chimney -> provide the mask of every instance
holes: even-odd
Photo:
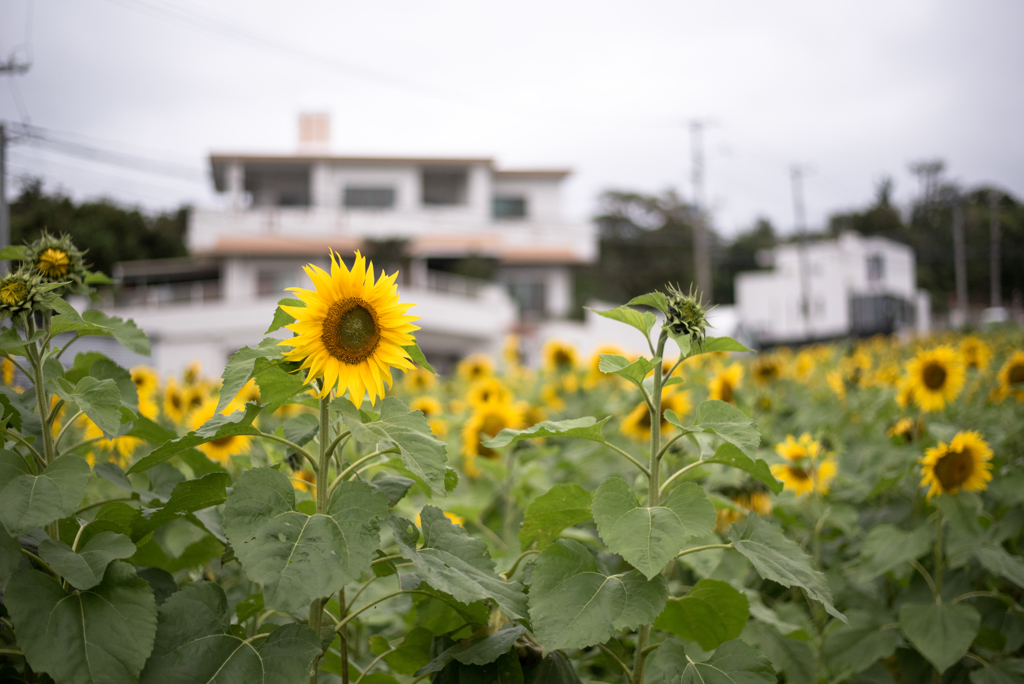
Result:
[[[299,114],[299,152],[308,154],[325,153],[329,152],[330,144],[330,114],[325,112],[309,112]]]

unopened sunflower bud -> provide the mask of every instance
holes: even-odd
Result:
[[[706,317],[708,310],[702,303],[698,295],[692,289],[690,294],[685,294],[675,286],[669,285],[666,296],[668,308],[666,326],[673,336],[680,337],[686,336],[690,338],[692,342],[703,343],[708,325]]]
[[[21,313],[27,313],[35,309],[45,291],[41,278],[27,269],[22,268],[15,272],[7,274],[4,278],[0,279],[0,319],[5,319]]]
[[[38,274],[44,283],[67,283],[67,289],[75,293],[84,293],[86,288],[84,281],[87,271],[83,261],[83,253],[74,246],[69,236],[63,235],[58,238],[44,231],[39,238],[26,246],[24,260],[26,264],[34,273]]]

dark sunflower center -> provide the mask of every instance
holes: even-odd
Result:
[[[970,450],[951,452],[939,459],[934,468],[935,475],[946,491],[953,490],[961,486],[972,474],[974,467],[974,461]]]
[[[559,350],[555,352],[554,358],[556,365],[561,366],[569,365],[571,363],[572,359],[569,353],[564,350]]]
[[[380,340],[380,328],[372,306],[361,299],[351,298],[333,304],[325,317],[322,336],[322,341],[328,351],[334,358],[349,364],[358,364],[370,356],[376,348]]]
[[[725,381],[721,383],[720,390],[720,400],[731,404],[733,400],[733,389],[730,383]]]
[[[810,474],[804,469],[792,466],[789,466],[788,468],[790,476],[796,480],[805,481],[810,479]]]
[[[922,377],[924,383],[927,388],[934,391],[942,388],[945,382],[947,375],[945,368],[941,365],[936,363],[930,363],[923,368]]]
[[[1011,365],[1008,375],[1009,384],[1019,384],[1024,383],[1024,364],[1018,364]]]
[[[182,399],[180,395],[176,394],[171,394],[169,397],[169,403],[176,409],[180,409],[182,406]]]
[[[495,436],[506,427],[506,423],[502,417],[495,415],[490,415],[485,418],[481,430],[481,432],[491,437]]]
[[[235,438],[234,436],[229,436],[210,441],[213,445],[220,447],[226,447],[230,445]]]

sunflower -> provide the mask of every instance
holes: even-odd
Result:
[[[152,396],[156,391],[159,385],[159,375],[155,368],[140,365],[132,368],[130,372],[132,380],[136,387],[139,398]]]
[[[752,485],[744,489],[731,489],[731,491],[722,491],[739,508],[718,508],[715,530],[721,534],[725,533],[731,524],[747,517],[747,512],[752,511],[762,517],[766,516],[771,513],[773,507],[771,498],[767,490],[762,486]]]
[[[974,335],[970,335],[961,339],[960,346],[960,352],[963,363],[967,368],[972,368],[982,371],[987,369],[991,360],[992,352],[989,346],[981,339]]]
[[[557,413],[565,409],[565,402],[559,393],[561,389],[560,383],[546,383],[541,390],[541,398],[546,408],[551,411]]]
[[[522,417],[518,409],[510,404],[490,403],[477,408],[463,426],[462,435],[463,443],[462,450],[465,461],[465,472],[471,478],[476,478],[480,471],[475,465],[476,456],[493,459],[498,458],[498,453],[480,443],[495,436],[504,429],[521,429]]]
[[[250,378],[241,389],[222,411],[222,414],[227,415],[235,412],[245,410],[247,403],[259,403],[260,397],[260,390],[256,383],[254,378]]]
[[[510,334],[506,336],[502,349],[502,357],[506,364],[510,366],[516,366],[521,365],[523,361],[523,357],[520,339],[518,335]]]
[[[311,264],[303,267],[316,289],[288,288],[304,302],[304,307],[281,307],[297,321],[287,327],[297,335],[280,343],[294,348],[285,353],[286,360],[301,362],[301,367],[309,370],[307,379],[321,378],[320,398],[326,397],[336,387],[339,394],[348,391],[350,400],[358,407],[368,394],[372,405],[385,394],[385,385],[390,387],[392,382],[391,367],[409,370],[415,367],[404,347],[415,344],[412,333],[419,328],[412,323],[419,318],[405,314],[413,304],[399,303],[396,284],[397,273],[374,280],[373,266],[357,250],[351,271],[336,252],[331,252],[331,273]]]
[[[83,253],[74,246],[69,236],[65,235],[55,237],[44,230],[39,238],[26,246],[23,258],[26,264],[47,283],[66,283],[74,293],[83,294],[87,292],[83,281],[88,272],[83,262]]]
[[[509,403],[512,399],[512,394],[506,385],[496,378],[493,377],[480,380],[472,384],[467,394],[466,398],[470,405],[474,407],[480,407],[486,404],[493,403]]]
[[[436,418],[434,419],[429,419],[428,424],[432,433],[440,440],[446,439],[448,435],[448,424],[444,419]]]
[[[465,518],[451,512],[443,511],[443,515],[451,522],[456,525],[460,525],[461,526],[465,524]],[[415,518],[415,523],[417,527],[422,527],[421,515],[417,514]]]
[[[12,385],[14,380],[14,373],[15,367],[13,361],[5,356],[0,362],[0,376],[2,376],[3,383],[8,386]]]
[[[573,370],[577,363],[577,352],[574,346],[569,343],[562,340],[554,339],[549,339],[543,346],[542,353],[543,365],[546,371],[560,373]]]
[[[793,435],[787,435],[784,441],[776,445],[775,449],[778,454],[789,461],[796,462],[806,458],[816,460],[822,452],[821,444],[812,438],[810,434],[806,432],[801,435],[799,439],[795,439]]]
[[[778,464],[770,466],[771,473],[777,479],[783,482],[786,490],[793,491],[796,496],[802,496],[815,491],[821,494],[828,494],[831,482],[837,474],[837,465],[832,457],[828,457],[822,461],[817,463],[809,459],[801,464],[794,463]]]
[[[835,369],[826,373],[826,382],[831,390],[833,391],[840,400],[844,400],[846,396],[846,384],[841,370]]]
[[[768,385],[780,378],[783,372],[783,366],[781,360],[777,355],[771,354],[763,354],[757,356],[753,362],[751,368],[751,375],[756,384],[763,386]]]
[[[169,377],[164,392],[163,410],[166,416],[174,423],[182,423],[188,410],[188,406],[184,392],[174,377]]]
[[[928,498],[941,494],[949,493],[954,494],[960,491],[981,491],[987,489],[988,483],[992,478],[991,467],[992,450],[978,431],[962,431],[955,435],[948,446],[942,442],[927,450],[919,462],[922,466],[922,476],[921,485],[929,487]]]
[[[1012,395],[1019,402],[1024,402],[1024,352],[1016,351],[1002,366],[998,374],[998,387],[994,393],[996,399],[1001,400]]]
[[[141,445],[142,439],[128,436],[122,436],[106,440],[101,429],[86,415],[81,414],[75,422],[76,426],[84,430],[83,440],[99,439],[95,445],[107,453],[107,461],[114,461],[123,467],[127,465],[136,449]],[[91,465],[95,465],[96,459],[95,455],[91,450],[87,457]]]
[[[649,441],[651,437],[651,423],[650,412],[646,402],[641,402],[624,418],[620,426],[620,432],[625,435],[641,441]],[[664,411],[671,410],[681,417],[692,409],[688,391],[673,391],[673,387],[663,390],[662,399],[662,408],[661,431],[663,435],[672,430],[673,426],[664,419]]]
[[[915,421],[913,418],[905,417],[898,421],[887,430],[886,435],[891,438],[900,440],[903,442],[912,442],[924,432],[924,424],[919,420]]]
[[[310,470],[303,468],[294,472],[291,477],[293,488],[299,491],[310,492],[314,500],[316,499],[316,475]]]
[[[488,356],[481,354],[473,354],[461,360],[457,367],[457,373],[461,378],[467,382],[474,382],[481,379],[489,377],[493,374],[494,367],[494,363]]]
[[[422,412],[426,418],[433,418],[443,413],[443,407],[440,401],[430,396],[422,396],[414,399],[410,402],[409,406],[411,410],[418,410]]]
[[[595,349],[594,353],[590,356],[587,364],[588,376],[595,376],[600,377],[604,375],[600,370],[599,366],[601,359],[601,355],[611,355],[626,356],[625,351],[617,345],[613,344],[603,344]]]
[[[743,376],[743,371],[742,366],[738,363],[734,363],[729,366],[718,371],[713,377],[709,383],[708,387],[709,391],[709,398],[735,404],[735,391],[739,386]]]
[[[231,464],[231,456],[246,453],[252,441],[252,435],[234,435],[213,440],[197,447],[212,459],[224,465]],[[208,421],[213,418],[218,403],[216,398],[210,397],[201,404],[189,417],[189,426],[190,430],[196,430]]]
[[[417,394],[430,390],[436,383],[436,376],[425,369],[417,367],[406,371],[403,376],[403,384],[408,391],[412,393]]]
[[[907,366],[907,377],[915,401],[925,413],[944,409],[947,404],[955,399],[964,383],[965,377],[964,371],[958,355],[952,347],[945,345],[928,350],[921,350]]]
[[[812,374],[816,366],[815,356],[814,352],[807,350],[801,350],[795,357],[791,369],[793,377],[799,380],[805,380]]]
[[[182,377],[183,382],[189,385],[198,383],[201,378],[201,371],[202,365],[200,360],[195,359],[184,369]]]

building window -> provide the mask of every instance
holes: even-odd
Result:
[[[346,208],[360,208],[383,209],[393,208],[395,204],[395,189],[391,187],[375,187],[345,186],[343,202]]]
[[[527,205],[526,198],[521,196],[495,196],[492,201],[492,214],[495,219],[521,219],[527,217]]]
[[[867,257],[867,277],[869,282],[876,282],[884,279],[884,257],[878,253]]]
[[[467,203],[468,172],[464,169],[433,168],[423,169],[422,178],[422,201],[424,205],[437,206],[444,206],[463,205]]]
[[[310,207],[310,198],[308,192],[302,191],[282,191],[278,196],[277,205],[283,207]]]
[[[302,284],[301,272],[296,268],[262,268],[257,270],[257,296],[279,295],[288,287],[295,287]]]
[[[520,320],[525,321],[543,320],[546,316],[546,290],[544,282],[537,282],[521,281],[509,283],[510,295],[516,303],[519,311]]]

